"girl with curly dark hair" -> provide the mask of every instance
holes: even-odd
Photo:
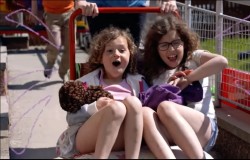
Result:
[[[60,137],[57,144],[57,149],[59,156],[67,158],[71,158],[75,155],[81,154],[94,153],[94,158],[108,158],[111,151],[125,150],[125,158],[138,158],[140,150],[142,137],[143,125],[142,105],[138,97],[140,91],[144,90],[143,84],[147,84],[143,80],[143,76],[136,73],[136,65],[134,62],[134,57],[136,49],[132,36],[128,31],[113,27],[109,27],[94,36],[91,42],[90,55],[86,69],[87,74],[76,80],[82,82],[89,86],[96,86],[101,85],[105,91],[107,91],[111,93],[114,99],[106,97],[101,97],[92,103],[81,106],[81,109],[74,113],[67,113],[67,120],[69,127]]]

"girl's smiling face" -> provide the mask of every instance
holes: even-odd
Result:
[[[171,68],[175,68],[178,67],[182,60],[184,55],[184,50],[183,43],[181,40],[181,39],[175,30],[171,30],[161,38],[158,44],[158,51],[161,58],[164,62],[167,65]]]
[[[130,56],[130,52],[128,48],[128,44],[126,38],[120,36],[115,39],[109,42],[105,47],[102,58],[102,62],[104,67],[104,78],[107,79],[121,80],[124,73],[129,63]]]

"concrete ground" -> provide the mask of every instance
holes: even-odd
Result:
[[[8,149],[9,143],[9,132],[8,127],[9,123],[8,112],[8,106],[7,101],[5,96],[1,96],[1,109],[0,126],[0,142],[1,140],[0,145],[1,151],[0,155],[0,159],[9,159],[9,147]]]
[[[44,47],[31,47],[27,50],[16,50],[8,51],[7,64],[7,73],[8,95],[5,101],[8,106],[9,126],[9,135],[7,140],[6,138],[6,144],[9,139],[9,159],[48,159],[57,158],[55,151],[55,145],[59,136],[67,127],[66,120],[66,112],[62,110],[59,105],[58,94],[59,87],[62,85],[62,81],[59,77],[57,71],[60,60],[60,55],[59,57],[52,76],[50,79],[46,79],[43,75],[43,69],[46,63],[46,51]],[[85,57],[82,53],[81,58]],[[8,155],[6,152],[6,158]]]

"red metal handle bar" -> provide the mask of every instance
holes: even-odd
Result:
[[[69,55],[70,65],[70,80],[75,80],[76,76],[75,59],[75,22],[75,18],[82,13],[82,10],[79,8],[72,13],[69,20],[69,34],[70,51]],[[160,7],[100,7],[98,8],[99,12],[100,13],[160,13]]]

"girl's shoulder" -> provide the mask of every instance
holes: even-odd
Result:
[[[193,52],[191,56],[191,59],[188,61],[193,61],[198,64],[200,64],[200,60],[202,56],[203,53],[208,51],[200,49],[199,49],[198,49],[194,51]]]
[[[201,54],[205,51],[201,49],[199,49],[195,50],[192,54],[192,59],[199,58],[201,57]]]
[[[91,84],[98,80],[99,82],[98,76],[99,78],[98,74],[99,76],[100,72],[101,69],[97,69],[83,76],[76,80],[79,81],[88,83],[92,83]]]
[[[148,85],[145,80],[144,76],[141,74],[135,73],[137,74],[128,74],[126,78],[127,83],[137,92],[135,95],[138,95],[140,91],[144,91],[144,90],[148,89]]]
[[[139,80],[144,79],[144,76],[141,74],[138,73],[134,74],[129,74],[127,75],[127,79],[131,79],[130,78]]]
[[[204,50],[199,49],[194,51],[193,51],[191,55],[191,57],[188,61],[187,60],[185,64],[187,68],[188,67],[190,69],[194,69],[198,67],[201,63],[201,57],[203,52],[204,54]]]
[[[210,51],[201,49],[199,49],[195,50],[192,54],[192,59],[201,59],[199,58],[203,55],[201,54],[208,53],[212,53]]]

